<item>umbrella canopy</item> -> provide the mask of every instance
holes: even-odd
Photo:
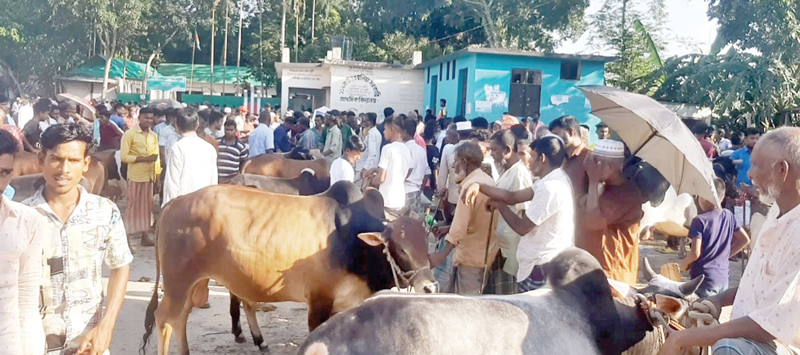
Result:
[[[148,107],[154,108],[162,110],[169,108],[179,109],[184,107],[183,104],[178,101],[170,99],[160,99],[156,100],[148,102]]]
[[[57,97],[66,100],[72,101],[79,105],[87,110],[93,114],[91,115],[96,115],[96,110],[89,101],[88,101],[73,94],[66,93],[62,93],[57,95]]]
[[[578,88],[584,93],[591,104],[593,114],[617,133],[633,154],[647,162],[659,171],[678,193],[686,193],[698,196],[719,205],[720,199],[712,182],[715,176],[712,164],[703,151],[697,139],[676,114],[649,97],[605,86],[584,86]]]

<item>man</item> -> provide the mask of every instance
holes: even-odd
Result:
[[[0,300],[3,300],[5,306],[0,309],[0,342],[3,354],[16,354],[33,355],[42,353],[45,337],[39,312],[39,288],[41,279],[43,231],[37,227],[44,223],[43,218],[35,211],[4,196],[0,196],[0,266],[0,279],[4,280],[0,286]],[[19,149],[13,137],[5,131],[0,131],[0,191],[4,191],[10,182],[14,168],[14,158]]]
[[[330,168],[330,184],[332,185],[339,181],[345,181],[354,182],[355,174],[354,166],[365,149],[365,147],[359,136],[351,136],[345,147],[345,154],[341,157],[333,161]]]
[[[751,155],[753,150],[761,135],[761,131],[755,128],[751,127],[745,130],[745,134],[744,147],[737,150],[730,157],[737,168],[737,186],[744,192],[750,195],[753,195],[750,188],[752,184],[748,174],[751,167]]]
[[[262,113],[259,117],[259,123],[248,139],[250,147],[249,150],[249,156],[251,159],[257,156],[275,152],[275,147],[274,140],[275,136],[273,130],[269,127],[270,115],[267,113]]]
[[[218,181],[220,184],[227,183],[242,171],[244,164],[247,160],[249,155],[247,146],[236,137],[236,125],[234,121],[226,121],[224,127],[225,135],[219,141],[218,145],[219,149],[217,162],[218,170]]]
[[[120,154],[121,162],[127,164],[127,178],[128,182],[127,197],[127,204],[124,217],[125,225],[129,233],[134,234],[141,233],[141,246],[155,246],[154,242],[149,235],[149,231],[154,221],[153,217],[154,189],[162,171],[162,167],[159,152],[159,140],[156,134],[151,129],[154,116],[154,109],[146,107],[140,112],[139,125],[125,132],[121,140]]]
[[[222,113],[216,110],[210,110],[208,117],[208,127],[205,128],[205,133],[215,139],[219,139],[223,137],[225,133],[223,127],[224,121],[223,123],[224,116]]]
[[[402,143],[403,138],[402,133],[403,129],[400,123],[390,119],[385,122],[385,128],[384,137],[391,142],[382,148],[379,162],[377,167],[363,172],[365,178],[371,178],[372,185],[379,186],[379,190],[384,200],[384,205],[388,214],[395,217],[399,217],[402,213],[403,209],[406,205],[405,182],[410,173],[411,167],[411,154],[405,144]]]
[[[455,177],[455,149],[460,141],[468,139],[472,131],[471,122],[457,122],[455,130],[447,130],[446,144],[442,151],[440,162],[437,185],[440,195],[445,200],[444,209],[444,216],[447,222],[451,222],[459,196],[459,187]]]
[[[114,329],[125,295],[132,257],[126,239],[126,232],[117,206],[109,200],[89,193],[79,185],[83,174],[88,170],[91,158],[88,154],[92,138],[89,130],[77,124],[57,124],[47,129],[42,135],[42,150],[39,154],[39,161],[42,166],[45,183],[33,196],[24,202],[45,217],[46,222],[37,226],[45,235],[43,252],[41,293],[43,321],[48,354],[103,354],[110,346]],[[102,262],[111,270],[104,297]],[[156,151],[156,141],[151,150]]]
[[[732,147],[732,143],[730,139],[727,138],[726,132],[723,128],[719,128],[716,133],[717,141],[717,147],[719,148],[719,152],[721,153],[725,151],[730,149]]]
[[[508,191],[530,190],[533,185],[531,173],[528,166],[520,159],[519,148],[519,139],[509,130],[501,130],[493,135],[490,140],[490,148],[492,157],[502,172],[496,184],[497,189]],[[497,232],[498,244],[500,251],[500,257],[489,277],[487,293],[500,294],[512,294],[518,292],[516,277],[519,267],[516,255],[522,235],[515,232],[502,216],[498,223]],[[516,215],[524,215],[530,204],[530,199],[520,203],[509,204],[508,208]],[[474,184],[469,189],[480,189],[482,185]],[[466,197],[470,197],[469,190]]]
[[[702,328],[693,328],[671,334],[660,353],[664,355],[683,354],[683,350],[695,346],[712,346],[713,355],[753,354],[782,355],[800,354],[800,264],[797,260],[800,253],[800,228],[798,216],[800,201],[800,161],[796,152],[800,151],[800,129],[786,127],[769,132],[758,142],[752,153],[752,166],[749,173],[760,199],[765,203],[773,205],[756,241],[747,267],[738,288],[731,289],[710,299],[720,311],[722,306],[733,306],[730,322]]]
[[[444,262],[450,252],[455,248],[455,253],[453,257],[453,269],[450,281],[445,291],[465,295],[477,295],[482,293],[483,280],[485,268],[492,264],[497,253],[496,230],[498,215],[487,208],[488,197],[480,194],[471,205],[466,204],[463,198],[459,198],[452,225],[448,227],[443,227],[436,230],[437,235],[447,234],[445,250],[429,255],[431,267],[435,267]],[[455,170],[457,177],[457,182],[463,186],[462,193],[466,193],[469,187],[474,184],[494,185],[491,177],[480,169],[483,159],[483,152],[477,143],[468,141],[455,148]]]
[[[610,129],[606,124],[601,122],[601,123],[597,124],[596,127],[596,132],[599,140],[609,139],[610,137]]]
[[[497,209],[511,230],[522,236],[516,254],[519,265],[516,276],[519,281],[519,292],[526,292],[540,288],[545,284],[545,276],[542,270],[542,266],[568,247],[572,247],[575,233],[574,205],[571,185],[568,177],[561,167],[566,155],[563,144],[557,137],[550,136],[538,139],[531,144],[532,158],[530,167],[534,176],[541,177],[531,187],[517,190],[505,190],[494,187],[490,184],[474,185],[468,188],[464,198],[470,205],[475,202],[479,191],[490,198],[487,205]],[[523,217],[508,206],[530,201]]]
[[[634,181],[628,180],[622,172],[625,159],[624,143],[612,140],[601,140],[596,143],[593,155],[584,162],[589,181],[589,188],[586,197],[578,201],[577,206],[579,210],[578,229],[575,240],[575,245],[589,252],[599,261],[608,278],[634,285],[637,281],[639,258],[639,223],[643,215],[642,204],[647,201],[640,192]]]
[[[100,150],[116,149],[120,149],[121,145],[121,138],[123,137],[124,133],[117,125],[110,121],[110,113],[104,109],[98,109],[97,118],[99,122],[100,146],[99,145]],[[149,110],[145,110],[146,113]]]
[[[370,111],[362,122],[362,135],[364,131],[367,135],[364,139],[365,147],[365,154],[362,155],[356,165],[356,170],[357,176],[366,177],[365,172],[376,167],[379,160],[381,148],[381,143],[383,138],[376,126],[377,115]]]
[[[199,118],[196,111],[192,108],[183,108],[177,112],[176,124],[183,137],[169,151],[167,159],[168,163],[165,173],[164,191],[162,207],[166,205],[170,200],[178,197],[218,183],[217,153],[213,146],[198,136],[196,132],[198,125]]]
[[[24,126],[23,131],[27,140],[34,148],[39,147],[42,133],[51,125],[50,118],[51,103],[50,103],[49,99],[40,99],[33,105],[34,117]]]
[[[569,177],[573,187],[573,195],[576,200],[583,198],[588,192],[588,176],[583,166],[584,161],[590,158],[592,153],[583,142],[580,135],[580,125],[576,118],[572,116],[562,116],[553,121],[549,126],[549,130],[555,135],[561,138],[564,143],[567,155],[564,161],[563,170]]]
[[[297,145],[305,149],[310,150],[315,149],[319,149],[319,139],[316,130],[310,128],[310,119],[303,117],[297,120],[297,124],[295,126],[298,133],[298,140]]]
[[[438,115],[438,119],[442,119],[443,118],[448,117],[447,106],[446,108],[447,101],[444,99],[440,99],[440,110]]]
[[[409,118],[402,122],[404,129],[401,133],[406,146],[410,153],[411,172],[405,182],[406,204],[410,211],[421,216],[423,213],[421,202],[421,187],[426,184],[427,178],[431,173],[430,166],[429,168],[426,151],[415,142],[414,135],[416,134],[417,124],[416,120]]]
[[[21,98],[19,110],[16,121],[18,128],[23,128],[32,120],[34,115],[34,111],[32,106],[30,102],[27,98]]]
[[[710,159],[716,158],[717,153],[716,148],[713,143],[707,140],[708,131],[709,129],[708,125],[702,122],[699,122],[694,126],[692,130],[696,138],[700,144],[705,155]]]
[[[243,136],[248,136],[246,135],[250,133],[249,132],[245,132],[246,116],[248,111],[247,110],[244,106],[240,106],[237,112],[236,116],[234,116],[233,120],[234,120],[237,126],[237,131]]]
[[[276,152],[288,153],[292,150],[292,146],[290,140],[289,133],[293,130],[296,123],[295,119],[292,117],[287,117],[284,122],[275,128],[274,133],[274,144]],[[262,115],[266,114],[271,117],[270,111],[262,111]]]
[[[350,137],[354,135],[354,131],[347,121],[346,112],[341,112],[339,117],[337,119],[338,124],[340,129],[343,143],[343,147],[348,142]]]
[[[394,118],[394,110],[390,107],[386,107],[383,111],[384,115],[383,118],[384,119],[377,122],[378,123],[376,127],[381,134],[382,136],[384,133],[386,120],[393,118]],[[381,146],[382,147],[390,143],[389,141],[384,138],[382,141]]]
[[[128,127],[125,118],[123,118],[127,116],[127,110],[125,106],[121,103],[116,103],[113,108],[115,113],[110,116],[110,121],[117,125],[121,130],[125,131],[134,127]]]
[[[325,140],[325,144],[322,153],[330,162],[338,158],[342,155],[342,147],[343,143],[341,130],[338,126],[338,121],[336,117],[330,114],[326,116],[325,125],[328,131]]]

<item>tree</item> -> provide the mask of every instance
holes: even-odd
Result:
[[[597,49],[602,50],[611,50],[619,59],[606,65],[607,80],[610,85],[630,91],[642,91],[646,88],[645,79],[649,74],[660,66],[661,59],[658,53],[663,47],[663,42],[660,38],[660,25],[666,16],[663,0],[651,0],[647,2],[631,0],[606,0],[600,11],[591,17],[590,24],[593,31],[592,41],[601,44]]]
[[[800,52],[800,20],[798,16],[800,12],[800,2],[793,0],[710,0],[708,15],[719,23],[718,38],[720,44],[732,44],[740,50],[755,49],[763,55],[775,58],[785,63],[795,61]]]

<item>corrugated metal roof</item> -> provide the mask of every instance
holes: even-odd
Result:
[[[145,69],[146,65],[142,63],[113,57],[109,73],[109,77],[114,79],[123,78],[134,80],[143,80],[145,75]],[[79,66],[65,73],[63,77],[103,78],[105,70],[106,58],[102,56],[96,56],[89,59]],[[151,66],[149,76],[154,77],[163,76]]]
[[[195,64],[193,74],[191,64],[177,63],[161,63],[158,68],[159,72],[163,75],[170,76],[179,76],[187,78],[187,86],[192,79],[194,82],[211,83],[211,66],[207,64]],[[233,66],[226,66],[214,65],[214,83],[222,83],[233,84],[237,82],[237,67]],[[251,86],[263,87],[265,85],[252,77],[251,71],[248,67],[240,66],[238,74],[238,79],[243,82],[247,82]]]

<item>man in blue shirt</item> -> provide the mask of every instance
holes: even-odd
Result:
[[[308,118],[302,117],[297,120],[298,141],[297,144],[298,146],[308,150],[316,149],[320,149],[319,142],[319,138],[316,131],[310,128],[310,122]]]
[[[118,103],[114,105],[114,109],[115,113],[110,116],[110,121],[117,125],[117,126],[124,131],[133,127],[127,127],[125,120],[122,115],[126,114],[127,110],[123,104]]]
[[[274,142],[274,131],[269,127],[271,118],[268,111],[262,111],[259,117],[259,124],[249,136],[250,151],[249,149],[249,158],[253,158],[257,156],[273,152],[275,147]]]
[[[737,168],[738,173],[737,180],[737,186],[744,192],[751,196],[749,187],[753,184],[752,183],[748,175],[751,165],[750,159],[753,148],[756,144],[761,134],[759,130],[753,127],[745,129],[745,134],[744,147],[737,150],[730,156]]]
[[[296,122],[293,117],[287,117],[282,124],[277,127],[274,132],[274,140],[275,148],[276,152],[290,152],[292,148],[289,138],[289,132],[293,130]]]

